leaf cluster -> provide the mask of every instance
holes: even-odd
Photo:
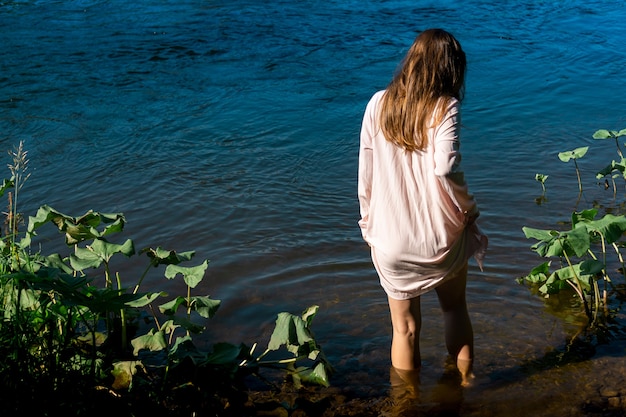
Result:
[[[543,258],[555,258],[559,260],[557,269],[550,271],[551,261],[545,262],[532,269],[528,275],[518,280],[528,282],[539,285],[539,292],[546,295],[558,293],[562,289],[572,286],[580,290],[581,301],[584,301],[599,279],[605,279],[610,282],[610,278],[606,272],[606,263],[601,260],[606,259],[606,245],[615,245],[617,252],[619,242],[626,228],[626,217],[608,214],[596,221],[597,209],[592,209],[572,214],[572,228],[564,231],[534,229],[536,228],[523,227],[524,236],[537,240],[530,248]]]
[[[602,218],[596,219],[598,212],[596,208],[572,213],[569,230],[541,229],[522,227],[525,237],[536,241],[530,248],[541,257],[550,259],[533,268],[526,276],[518,278],[518,283],[527,283],[545,297],[559,293],[564,290],[574,290],[591,324],[598,324],[598,318],[608,311],[608,294],[616,290],[615,282],[624,278],[624,262],[620,250],[624,245],[623,236],[626,229],[626,219],[624,215],[605,214]],[[615,139],[620,162],[614,161],[597,174],[597,178],[617,172],[623,175],[626,171],[626,164],[621,152],[618,138],[626,134],[626,129],[619,131],[599,130],[593,135],[594,139]],[[589,148],[585,146],[557,154],[562,162],[576,161],[585,156]],[[614,263],[621,265],[619,278],[612,277],[608,272]],[[537,174],[535,179],[541,182],[545,192],[546,175]],[[581,194],[582,186],[578,165],[575,165]]]
[[[100,213],[91,210],[78,217],[67,215],[47,205],[42,205],[34,216],[29,217],[26,231],[20,235],[15,227],[0,242],[0,355],[8,359],[0,363],[0,375],[23,375],[18,380],[7,380],[0,387],[0,392],[23,392],[38,387],[50,392],[68,388],[66,382],[78,376],[85,386],[104,386],[117,396],[147,391],[150,398],[163,398],[183,386],[211,387],[203,396],[210,397],[218,387],[232,387],[246,375],[255,374],[263,366],[282,367],[297,384],[310,383],[328,386],[331,368],[309,327],[319,307],[309,307],[300,317],[284,312],[278,315],[275,328],[266,351],[258,356],[253,355],[256,347],[216,343],[208,350],[199,349],[193,339],[206,330],[206,320],[213,319],[222,303],[206,294],[193,294],[205,277],[209,263],[207,259],[188,267],[184,264],[193,261],[194,251],[178,252],[160,247],[137,250],[131,238],[116,242],[115,237],[123,231],[126,221],[123,213]],[[31,248],[39,230],[46,225],[53,225],[63,235],[69,254],[33,252]],[[147,275],[160,275],[167,280],[182,280],[187,293],[173,296],[158,290],[142,291],[142,284]],[[124,258],[143,257],[147,264],[143,274],[130,285],[124,281]],[[267,352],[284,350],[286,357],[273,361],[263,360]],[[4,181],[0,196],[17,186],[13,179]],[[17,213],[16,201],[10,199],[10,213]],[[25,170],[25,164],[14,163],[15,169]]]

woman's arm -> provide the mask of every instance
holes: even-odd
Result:
[[[460,109],[460,103],[456,100],[452,100],[449,105],[442,120],[435,130],[434,142],[435,173],[451,190],[451,196],[457,206],[465,215],[467,223],[473,223],[479,215],[479,211],[473,196],[469,192],[463,173],[460,168],[461,159],[460,146],[460,128],[461,124]]]
[[[365,111],[362,123],[360,135],[359,157],[358,180],[358,196],[360,207],[360,212],[361,218],[359,222],[363,238],[367,240],[367,232],[372,185],[373,155],[372,143],[377,123],[376,117],[376,108],[375,104],[377,101],[372,98],[368,104]]]

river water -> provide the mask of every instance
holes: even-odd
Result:
[[[21,192],[20,210],[31,216],[42,203],[77,217],[89,210],[124,213],[128,222],[125,233],[139,247],[160,245],[173,250],[196,250],[196,260],[210,259],[209,273],[196,291],[223,301],[206,334],[208,342],[265,343],[278,312],[298,313],[313,303],[321,306],[312,328],[337,371],[333,384],[373,398],[385,395],[389,388],[390,327],[386,302],[357,225],[356,174],[360,121],[369,96],[385,86],[419,30],[440,26],[454,33],[468,53],[468,69],[462,133],[463,166],[482,213],[479,223],[491,241],[483,273],[471,262],[468,298],[476,335],[477,384],[465,393],[466,408],[488,415],[559,415],[555,411],[574,406],[568,394],[590,375],[582,364],[569,371],[522,372],[523,365],[563,345],[577,325],[550,311],[545,302],[514,281],[542,261],[532,253],[520,227],[553,227],[577,208],[607,196],[592,176],[611,159],[614,145],[591,139],[596,129],[626,129],[624,1],[496,1],[214,0],[118,0],[0,1],[0,149],[10,150],[22,140],[29,153],[31,176]],[[425,396],[435,389],[445,358],[441,318],[434,295],[423,296],[422,381]],[[593,147],[580,166],[589,182],[579,204],[574,165],[560,162],[556,153],[587,145]],[[146,285],[175,292],[183,289],[154,277]],[[537,203],[542,190],[534,174],[548,174],[546,201]],[[140,260],[126,267],[125,283],[134,284]],[[42,243],[44,250],[54,248],[59,236]]]

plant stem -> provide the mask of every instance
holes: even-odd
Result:
[[[138,281],[133,291],[133,294],[136,294],[143,280],[149,271],[153,266],[152,261],[145,270]]]
[[[566,280],[566,281],[575,291],[579,297],[580,299],[584,301],[584,294],[580,292],[580,289],[574,283],[569,280]]]
[[[191,291],[191,287],[189,286],[187,286],[187,318],[190,319],[192,307],[191,309],[191,294],[190,296]]]
[[[290,364],[294,363],[299,359],[297,358],[287,358],[289,359],[285,359],[273,361],[264,361],[266,362],[257,361],[257,364],[261,366],[267,366],[277,364]]]
[[[586,299],[584,295],[583,289],[578,276],[576,273],[574,268],[567,254],[566,250],[563,250],[563,254],[567,262],[573,273],[575,280],[577,288],[577,292],[582,302],[586,313],[589,319],[593,318]],[[563,244],[561,241],[561,245],[563,248]]]
[[[125,318],[125,309],[121,308],[120,312],[121,330],[121,342],[122,352],[126,352],[127,342],[127,326]],[[121,281],[120,277],[119,272],[116,272],[116,278],[119,296],[123,296],[123,292],[121,288]]]
[[[613,176],[611,179],[612,183],[613,193],[613,198],[615,201],[617,192],[615,179]]]
[[[603,297],[602,297],[604,304],[606,310],[607,307],[606,303],[607,295],[607,283],[609,280],[608,274],[606,270],[607,261],[606,246],[606,242],[604,236],[600,233],[601,238],[601,242],[603,257],[603,265],[605,266],[602,271],[603,275]],[[600,298],[599,291],[597,291],[598,303]],[[596,307],[599,309],[599,306]],[[597,283],[596,288],[597,290]]]
[[[579,191],[581,194],[583,190],[582,188],[582,184],[580,174],[580,172],[575,158],[574,160],[575,168],[576,170],[579,187]]]

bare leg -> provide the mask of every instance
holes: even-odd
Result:
[[[449,353],[456,361],[457,366],[462,377],[462,385],[469,385],[469,379],[473,377],[472,371],[473,355],[473,329],[467,309],[466,296],[467,264],[463,269],[458,272],[455,277],[436,288],[437,293],[440,305],[444,315],[446,347]]]
[[[415,370],[420,368],[421,360],[419,345],[419,335],[421,328],[420,298],[418,297],[408,300],[397,300],[388,298],[393,331],[391,350],[391,356],[392,366],[399,370]]]

